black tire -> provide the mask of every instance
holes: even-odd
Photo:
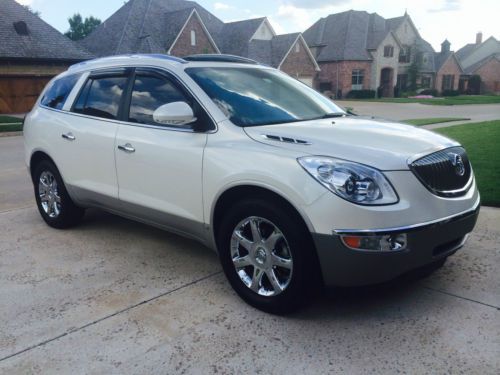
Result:
[[[55,165],[51,162],[47,160],[43,160],[34,167],[33,176],[34,191],[38,209],[44,221],[51,227],[59,229],[65,229],[77,225],[82,219],[84,214],[84,210],[76,205],[72,200],[69,195],[59,172]],[[54,178],[57,185],[57,196],[60,201],[58,213],[51,216],[44,208],[42,204],[40,184],[40,180],[43,174],[46,177],[47,173]]]
[[[306,305],[321,288],[321,278],[314,247],[308,230],[295,212],[284,205],[262,199],[253,199],[239,202],[230,208],[223,217],[217,234],[217,241],[220,260],[225,274],[229,282],[238,295],[249,304],[263,311],[276,314],[284,314],[292,312]],[[288,244],[287,248],[293,260],[293,266],[289,282],[286,288],[278,294],[273,296],[262,296],[243,283],[233,263],[231,252],[231,240],[233,232],[240,223],[251,217],[258,217],[267,220],[276,226],[282,233]]]

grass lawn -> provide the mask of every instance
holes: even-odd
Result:
[[[0,124],[5,123],[20,123],[23,121],[20,119],[15,117],[3,115],[0,115]]]
[[[494,121],[482,122],[437,129],[435,131],[458,141],[466,148],[473,167],[477,182],[481,195],[482,204],[492,206],[500,207],[500,155],[499,151],[500,137],[500,119]]]
[[[455,121],[470,120],[470,118],[422,118],[420,119],[413,119],[403,120],[402,122],[413,125],[419,126],[433,124],[449,122]]]
[[[500,95],[475,95],[471,96],[467,95],[462,96],[448,97],[441,98],[425,99],[397,98],[391,98],[369,99],[357,99],[359,101],[386,102],[393,103],[417,103],[433,105],[455,105],[478,104],[500,104]],[[356,99],[347,99],[350,100],[356,100]]]
[[[4,125],[0,123],[0,133],[5,132],[11,132],[18,131],[22,131],[23,129],[22,123],[9,125]]]

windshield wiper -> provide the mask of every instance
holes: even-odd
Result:
[[[328,113],[318,118],[319,119],[321,119],[334,118],[347,116],[347,113],[341,112],[335,112],[333,113]]]

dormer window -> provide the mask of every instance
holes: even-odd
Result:
[[[13,25],[15,30],[18,35],[25,36],[29,35],[29,30],[27,24],[23,21],[17,21],[19,22],[14,22]]]
[[[196,34],[195,30],[191,30],[191,46],[196,46]]]
[[[384,48],[384,57],[393,57],[394,55],[394,47],[391,45],[386,45]]]

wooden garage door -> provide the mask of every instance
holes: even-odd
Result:
[[[0,114],[17,113],[24,113],[30,111],[44,87],[49,82],[52,77],[0,77]]]

